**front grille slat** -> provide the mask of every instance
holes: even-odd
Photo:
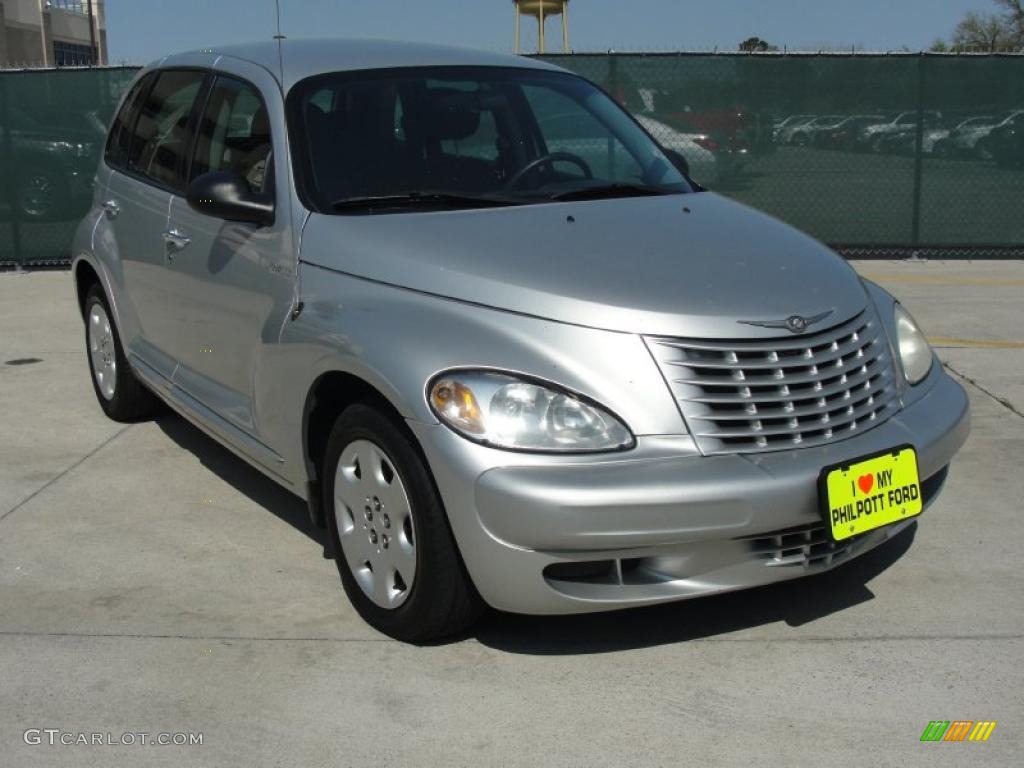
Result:
[[[860,419],[869,419],[877,409],[875,403],[866,403],[850,412],[832,417],[827,421],[804,421],[792,426],[767,427],[746,429],[732,429],[728,428],[702,431],[695,434],[702,437],[734,438],[755,437],[759,435],[769,436],[784,435],[791,435],[801,430],[808,432],[819,429],[830,428],[834,431],[848,428],[855,422],[859,423]]]
[[[698,375],[672,379],[672,383],[712,386],[726,385],[739,382],[748,387],[776,387],[783,383],[790,386],[795,386],[818,383],[824,380],[840,377],[845,374],[865,375],[863,369],[868,369],[879,360],[860,357],[840,366],[829,365],[812,372],[803,368],[797,373],[787,373],[785,369],[777,368],[781,375],[766,376],[762,375],[746,375],[744,368],[733,368],[733,376],[713,375]],[[700,372],[701,365],[694,365],[689,369]],[[736,372],[741,372],[743,376],[737,377]]]
[[[818,389],[807,389],[786,394],[769,392],[745,394],[725,394],[703,395],[689,398],[691,402],[712,405],[747,404],[753,402],[761,403],[768,402],[785,402],[806,399],[837,396],[850,390],[851,384],[847,382],[837,382]],[[862,378],[851,385],[863,384],[864,379]]]
[[[876,338],[873,334],[870,338],[851,340],[834,348],[829,343],[824,352],[813,353],[813,347],[806,347],[811,351],[811,355],[787,356],[776,356],[774,360],[767,359],[771,352],[762,353],[766,359],[752,359],[743,361],[742,367],[747,370],[768,370],[780,368],[797,368],[828,364],[839,358],[846,357],[860,349],[868,342]],[[685,362],[667,361],[667,366],[696,367],[721,370],[731,370],[736,367],[736,362],[721,362],[710,360],[704,362]],[[676,345],[668,345],[675,349],[681,349]]]
[[[811,398],[787,396],[786,403],[813,401],[812,404],[799,406],[793,405],[792,408],[780,407],[775,403],[755,406],[756,411],[752,413],[747,411],[717,411],[705,414],[695,414],[691,418],[697,421],[712,421],[726,423],[738,421],[749,421],[755,412],[758,419],[764,420],[812,416],[819,416],[824,412],[841,409],[852,403],[856,405],[871,397],[877,397],[884,389],[887,379],[880,375],[871,380],[870,389],[862,389],[850,398],[837,398],[827,399],[824,405],[819,404],[820,397],[815,396]]]
[[[831,442],[872,427],[887,418],[896,406],[896,387],[889,345],[874,313],[867,311],[824,332],[760,340],[716,341],[650,337],[646,340],[702,451],[707,454],[776,450]]]

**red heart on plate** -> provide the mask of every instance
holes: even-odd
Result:
[[[871,473],[860,476],[857,481],[859,487],[864,494],[868,494],[872,488],[874,483],[874,477]]]

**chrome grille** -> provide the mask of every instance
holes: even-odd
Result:
[[[851,320],[820,333],[746,341],[717,341],[648,337],[647,342],[701,451],[706,454],[768,451],[815,445],[839,440],[879,424],[896,408],[896,384],[886,337],[873,313],[863,312]]]

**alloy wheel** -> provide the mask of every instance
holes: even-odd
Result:
[[[88,344],[92,371],[99,390],[103,397],[109,401],[113,399],[116,386],[117,364],[115,343],[110,320],[103,306],[97,302],[91,305],[88,321]]]

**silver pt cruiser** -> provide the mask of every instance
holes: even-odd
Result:
[[[831,569],[897,534],[934,500],[969,429],[966,393],[944,372],[908,311],[825,247],[774,219],[704,190],[687,176],[685,158],[663,149],[626,111],[590,82],[540,61],[440,47],[359,41],[283,41],[168,56],[141,72],[116,115],[99,169],[94,206],[78,230],[73,266],[96,394],[105,414],[118,421],[144,418],[162,401],[308,503],[313,522],[325,528],[348,598],[367,622],[395,638],[421,641],[465,628],[486,605],[513,612],[548,614],[619,609],[750,587]]]

